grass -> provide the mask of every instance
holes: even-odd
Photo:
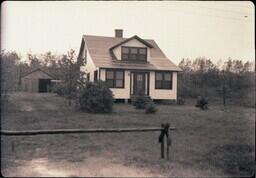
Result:
[[[4,104],[2,115],[2,129],[19,130],[43,129],[87,128],[152,127],[159,126],[163,123],[169,122],[171,126],[177,127],[177,131],[171,131],[172,146],[169,161],[160,158],[160,145],[158,141],[159,132],[129,133],[82,134],[38,136],[10,137],[3,136],[1,140],[2,156],[2,163],[1,170],[3,175],[10,176],[124,176],[134,177],[143,176],[177,176],[182,177],[187,176],[192,177],[201,176],[249,176],[253,174],[254,167],[255,133],[254,109],[237,106],[223,106],[211,103],[207,112],[194,107],[195,101],[188,101],[184,106],[172,105],[157,105],[158,113],[147,115],[144,110],[136,110],[132,105],[120,104],[115,104],[113,114],[94,114],[82,113],[73,107],[69,107],[64,99],[52,94],[39,94],[15,93],[10,96]]]

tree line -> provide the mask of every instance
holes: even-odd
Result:
[[[220,61],[216,64],[211,61],[211,60],[204,57],[199,57],[195,59],[182,59],[178,66],[183,70],[178,73],[178,96],[185,98],[193,97],[202,96],[209,98],[213,98],[220,97],[225,105],[227,100],[235,102],[238,98],[248,102],[254,102],[253,98],[255,93],[254,89],[255,87],[255,67],[253,63],[248,61],[244,62],[241,60],[234,60],[230,58],[224,62]]]
[[[213,63],[212,60],[205,57],[199,57],[195,59],[182,59],[178,66],[183,70],[178,73],[178,96],[182,98],[193,98],[202,95],[209,98],[214,98],[218,97],[224,99],[234,100],[240,98],[246,99],[251,101],[254,96],[255,80],[255,67],[254,63],[248,61],[244,62],[241,60],[234,60],[230,58],[223,62]],[[75,93],[76,88],[79,84],[79,81],[83,80],[83,73],[80,72],[79,67],[84,64],[77,60],[77,56],[74,50],[72,49],[65,54],[58,55],[48,52],[41,54],[37,54],[27,53],[27,61],[23,61],[16,51],[1,51],[1,92],[20,91],[21,77],[36,68],[40,68],[53,75],[56,79],[64,80],[64,86],[67,96],[70,96]]]

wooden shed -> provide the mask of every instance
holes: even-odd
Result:
[[[39,68],[28,73],[21,77],[21,85],[22,91],[31,92],[47,92],[51,84],[51,80],[53,79],[52,75],[51,75],[43,70]]]

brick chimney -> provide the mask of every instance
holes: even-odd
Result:
[[[115,29],[115,37],[120,38],[124,37],[123,36],[123,29]]]

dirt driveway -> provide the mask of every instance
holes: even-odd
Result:
[[[2,129],[16,130],[82,128],[145,127],[158,126],[162,123],[167,122],[180,129],[170,135],[173,141],[171,149],[171,159],[167,161],[160,158],[160,146],[158,142],[159,133],[87,134],[53,135],[10,137],[2,136],[1,141],[1,171],[4,176],[14,177],[18,176],[33,177],[46,176],[50,177],[71,176],[86,176],[131,177],[190,176],[241,176],[251,175],[253,169],[254,157],[254,110],[247,108],[221,108],[212,106],[209,111],[203,112],[190,105],[180,106],[158,106],[158,113],[154,115],[146,115],[143,111],[134,109],[131,105],[119,104],[115,105],[113,114],[94,114],[82,113],[73,107],[68,107],[66,100],[53,94],[40,94],[16,93],[10,95],[8,102],[4,102],[2,117]]]

